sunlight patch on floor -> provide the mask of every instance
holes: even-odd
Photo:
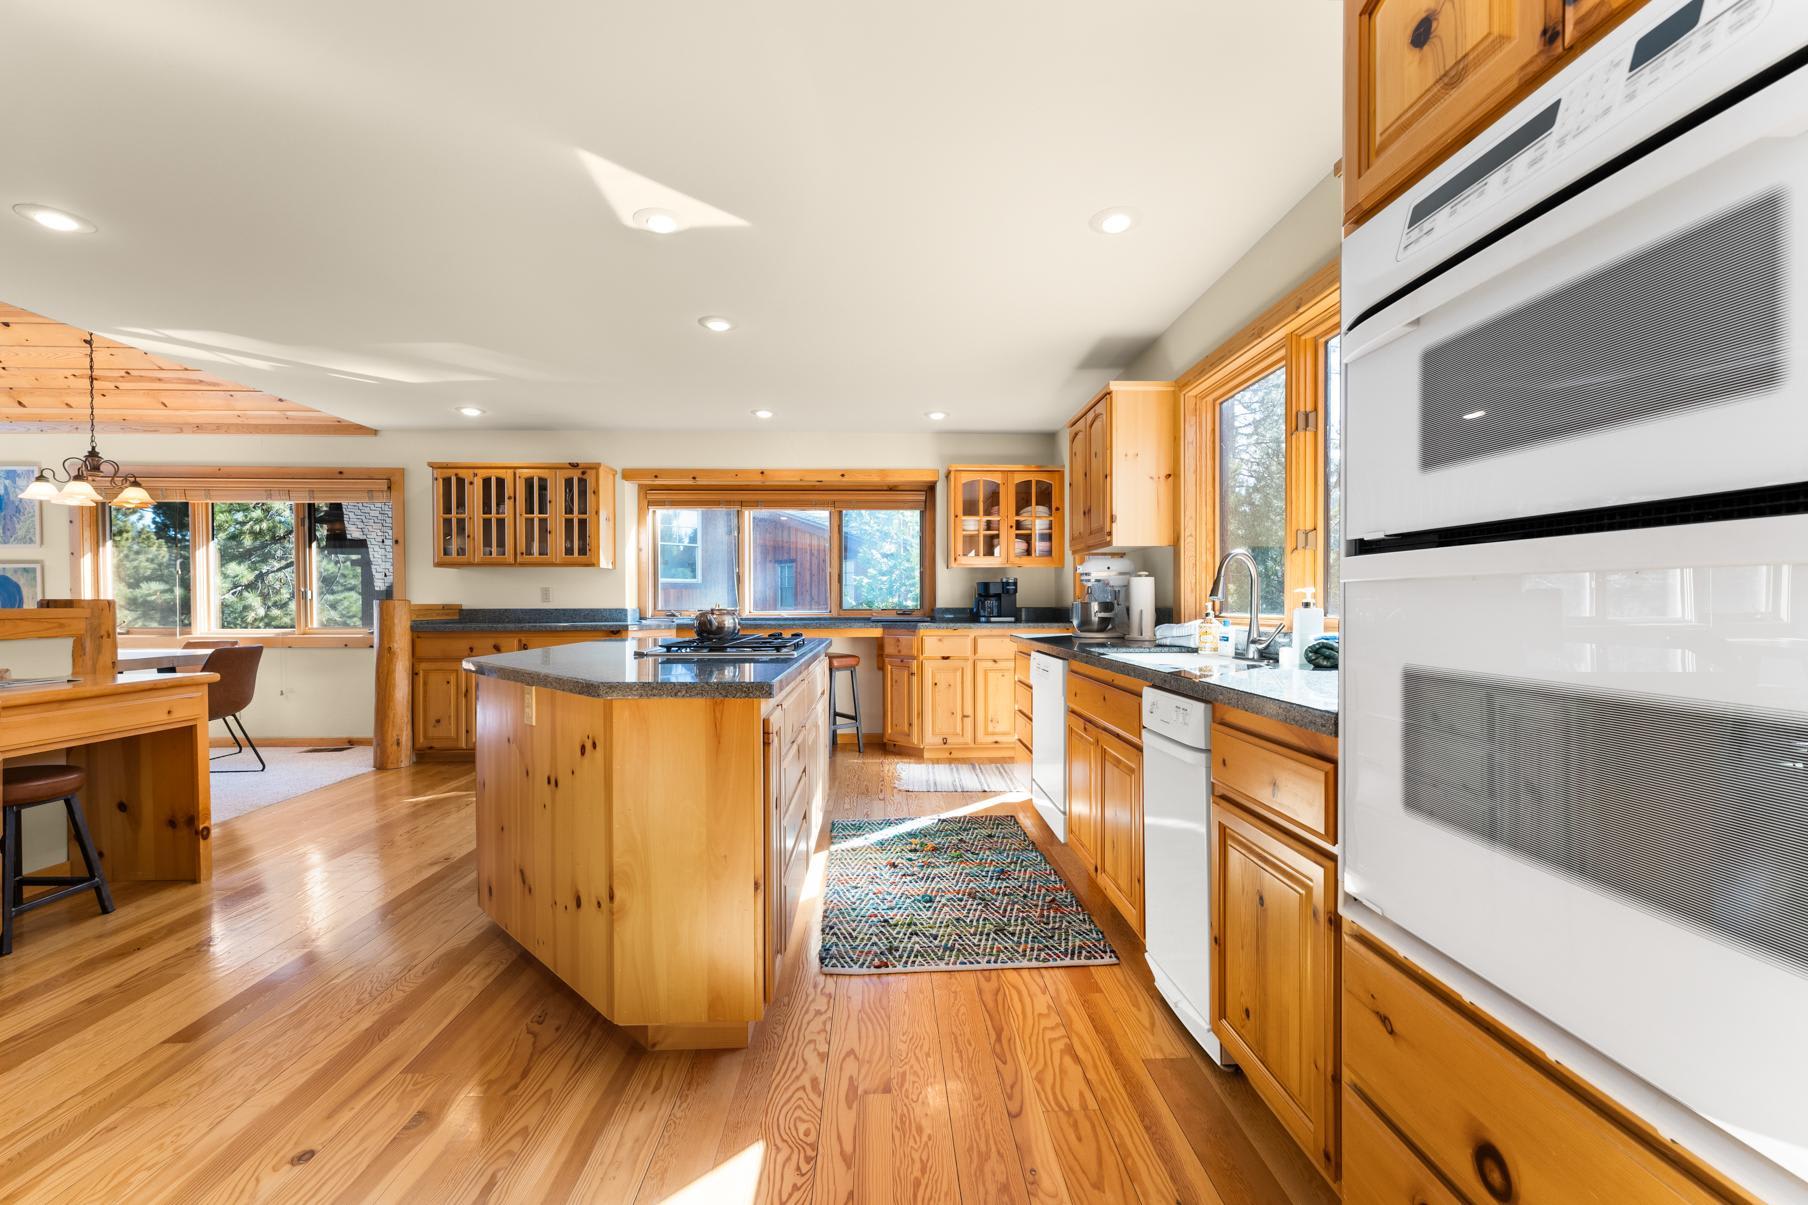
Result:
[[[667,1205],[702,1205],[706,1202],[712,1205],[734,1205],[754,1201],[763,1163],[764,1141],[757,1141],[728,1160],[664,1199]]]
[[[1003,804],[1022,802],[1023,796],[1015,792],[1006,792],[977,801],[922,816],[899,820],[896,824],[861,836],[831,843],[830,849],[847,849],[873,844],[921,829],[941,819],[962,816]]]

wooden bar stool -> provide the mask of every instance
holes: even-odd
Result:
[[[31,765],[5,768],[0,775],[0,810],[3,814],[3,848],[0,855],[0,956],[12,953],[14,916],[91,889],[95,892],[103,915],[113,912],[115,907],[81,809],[75,798],[85,783],[85,772],[81,767],[66,765]],[[21,841],[21,814],[25,808],[62,801],[86,869],[86,875],[24,875]],[[23,894],[26,887],[60,888],[26,901]]]
[[[852,654],[830,654],[828,658],[829,672],[828,704],[829,710],[831,752],[838,745],[838,732],[851,728],[855,732],[857,749],[863,753],[863,735],[861,728],[857,673],[861,658]],[[837,709],[835,684],[837,674],[846,671],[853,699],[851,713],[843,713]]]

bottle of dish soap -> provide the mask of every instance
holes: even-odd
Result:
[[[1315,604],[1315,587],[1307,586],[1295,591],[1306,595],[1301,604],[1293,610],[1291,618],[1292,640],[1293,647],[1301,650],[1324,633],[1324,611]]]

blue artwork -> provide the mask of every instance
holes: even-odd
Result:
[[[37,547],[40,542],[40,503],[19,497],[36,476],[37,468],[29,466],[0,466],[0,547]]]
[[[42,565],[38,563],[0,563],[0,608],[25,608],[37,606],[42,596]]]

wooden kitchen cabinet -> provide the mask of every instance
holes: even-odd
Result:
[[[1100,823],[1099,818],[1098,771],[1100,759],[1098,729],[1070,711],[1067,718],[1066,749],[1066,779],[1067,829],[1066,842],[1080,858],[1090,873],[1096,872]]]
[[[1140,689],[1125,685],[1133,680],[1110,674],[1110,681],[1070,665],[1068,676],[1066,778],[1068,842],[1102,892],[1139,937],[1144,933],[1144,859],[1142,750],[1140,740]]]
[[[925,745],[966,746],[974,744],[973,703],[973,663],[969,658],[936,658],[922,660],[919,669],[923,707],[922,739]]]
[[[475,677],[462,669],[462,659],[582,641],[616,638],[626,634],[624,629],[596,629],[519,633],[496,631],[426,632],[411,634],[413,671],[410,696],[415,750],[424,756],[460,758],[475,748],[477,706]]]
[[[1113,382],[1068,423],[1068,503],[1066,519],[1069,545],[1075,553],[1122,547],[1169,546],[1177,541],[1177,392],[1172,382]]]
[[[1097,880],[1104,893],[1140,938],[1144,932],[1144,895],[1143,878],[1144,852],[1142,751],[1140,747],[1102,730],[1098,732],[1098,759],[1096,781],[1099,823]]]
[[[1065,548],[1062,542],[1064,472],[1059,467],[954,465],[948,469],[950,525],[950,567],[1057,567],[1064,563]]]
[[[915,746],[919,743],[917,725],[919,712],[918,697],[917,663],[914,658],[886,657],[883,665],[884,687],[884,737],[888,744]]]
[[[1212,1019],[1215,1032],[1263,1100],[1330,1181],[1337,1181],[1337,945],[1335,931],[1336,867],[1331,857],[1265,824],[1224,795],[1213,800],[1211,844]]]
[[[471,749],[474,733],[469,724],[474,698],[469,674],[464,674],[459,661],[429,661],[415,663],[412,693],[416,748],[432,750]]]
[[[1437,166],[1563,66],[1566,61],[1643,4],[1643,0],[1361,0],[1345,0],[1345,128],[1343,169],[1345,226],[1354,227]]]
[[[975,718],[975,742],[981,744],[1007,744],[1015,739],[1016,692],[1013,662],[1006,660],[976,660],[974,664]]]
[[[561,565],[613,567],[615,536],[614,520],[615,470],[600,464],[432,463],[435,534],[434,565],[445,567],[476,565]]]

